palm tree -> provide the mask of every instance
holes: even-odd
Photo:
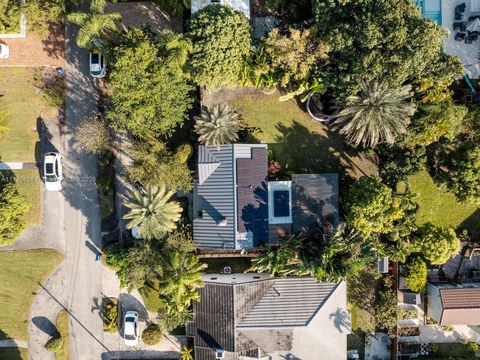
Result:
[[[182,209],[178,202],[169,200],[176,191],[172,190],[167,192],[164,186],[160,188],[156,187],[149,187],[145,190],[136,191],[132,193],[130,201],[125,204],[130,210],[123,218],[129,221],[127,228],[131,229],[138,226],[138,233],[142,238],[147,239],[161,238],[168,232],[176,228],[176,223],[180,218]]]
[[[366,147],[374,147],[379,143],[383,142],[392,144],[399,135],[405,133],[409,121],[409,117],[413,115],[416,109],[414,104],[407,101],[413,94],[410,85],[404,86],[398,89],[391,89],[385,84],[374,81],[368,82],[363,81],[359,82],[361,87],[359,95],[348,97],[346,106],[334,116],[334,129],[339,129],[340,134],[345,135],[348,143],[358,145],[362,145]]]
[[[182,349],[181,356],[181,360],[193,360],[193,356],[192,353],[193,349],[187,346],[183,346]]]
[[[201,263],[193,253],[187,253],[175,251],[168,251],[163,258],[163,275],[159,281],[159,291],[168,301],[175,310],[180,311],[189,306],[192,300],[199,300],[197,289],[203,286],[200,272],[207,266]]]
[[[195,117],[196,122],[195,126],[195,130],[199,136],[199,142],[209,145],[213,145],[218,147],[221,145],[230,143],[236,141],[238,138],[238,133],[242,127],[237,113],[227,105],[218,105],[211,108],[205,108],[200,115]]]
[[[68,20],[80,26],[80,29],[77,36],[77,43],[79,47],[87,48],[92,46],[92,42],[97,41],[104,37],[109,37],[111,33],[117,30],[117,26],[116,21],[121,21],[121,15],[118,13],[113,13],[105,14],[106,0],[92,0],[90,6],[90,12],[88,13],[79,12],[68,15]]]

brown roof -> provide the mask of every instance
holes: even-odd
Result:
[[[441,289],[440,294],[443,310],[440,323],[442,325],[453,325],[457,324],[470,325],[480,325],[480,288],[450,288],[448,289]]]

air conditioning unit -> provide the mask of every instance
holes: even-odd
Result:
[[[223,349],[215,349],[215,353],[216,359],[224,359],[225,355],[225,353]]]

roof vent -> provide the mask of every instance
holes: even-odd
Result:
[[[224,359],[225,355],[225,353],[223,349],[215,349],[215,353],[216,359]]]

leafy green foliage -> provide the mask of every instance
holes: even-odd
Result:
[[[20,29],[20,18],[22,11],[22,0],[0,0],[0,33],[18,33]]]
[[[267,0],[266,3],[270,10],[274,10],[278,15],[286,19],[286,23],[295,23],[311,19],[312,15],[312,5],[311,1],[307,0]]]
[[[399,181],[405,181],[407,177],[416,173],[425,168],[426,162],[427,160],[425,147],[418,146],[405,148],[397,145],[387,146],[379,146],[376,148],[376,152],[379,159],[379,172],[383,182],[394,188]]]
[[[410,258],[405,266],[406,273],[405,279],[405,283],[409,289],[415,292],[421,292],[424,288],[426,284],[427,280],[427,265],[420,257],[416,256],[411,258]]]
[[[121,15],[118,13],[105,13],[106,0],[92,0],[90,4],[90,11],[87,13],[79,12],[68,15],[68,20],[80,26],[80,29],[77,36],[77,43],[79,47],[88,48],[90,49],[95,47],[95,41],[99,41],[102,39],[110,39],[112,35],[117,29],[116,21],[121,20]]]
[[[30,208],[30,205],[27,198],[19,193],[17,185],[13,183],[9,183],[2,185],[2,179],[0,175],[0,219],[2,219],[0,222],[0,246],[3,246],[12,244],[16,238],[24,229],[26,225],[24,218],[24,216]]]
[[[199,137],[199,142],[206,145],[219,146],[232,143],[238,140],[238,133],[242,127],[240,122],[238,113],[225,104],[223,105],[217,105],[211,108],[207,108],[203,109],[200,115],[195,117],[195,130]]]
[[[29,0],[25,2],[24,12],[27,20],[27,25],[30,31],[34,31],[42,36],[46,36],[48,31],[48,23],[51,22],[63,21],[69,10],[75,5],[79,4],[80,0]]]
[[[152,322],[151,321],[143,331],[142,334],[142,340],[145,344],[150,346],[153,345],[157,344],[162,340],[163,336],[163,332],[160,326],[159,325]]]
[[[118,298],[110,298],[106,297],[102,299],[101,312],[102,317],[103,321],[103,331],[112,333],[117,332],[118,322]]]
[[[161,9],[172,15],[177,17],[181,17],[183,15],[184,11],[190,9],[190,0],[155,0],[155,4],[156,2],[160,8]]]
[[[187,309],[180,310],[166,304],[166,308],[161,310],[158,314],[158,319],[161,326],[166,330],[170,331],[180,326],[184,326],[186,322],[192,318],[193,314],[191,310]]]
[[[460,242],[454,230],[451,228],[446,229],[432,225],[431,223],[427,223],[420,228],[413,238],[412,244],[415,249],[422,254],[423,258],[433,265],[441,265],[448,261],[451,255],[457,253],[460,249]]]
[[[348,225],[360,233],[365,237],[391,233],[395,228],[395,223],[403,217],[405,213],[401,206],[401,199],[395,196],[390,188],[381,182],[379,178],[375,177],[371,178],[367,177],[362,177],[351,186],[346,192],[344,197],[346,221]]]
[[[277,75],[274,68],[271,65],[271,59],[264,44],[260,44],[259,46],[253,47],[250,53],[246,58],[241,73],[241,86],[253,86],[259,88],[263,88],[267,90],[274,87],[278,83]]]
[[[313,276],[319,281],[336,282],[360,271],[372,258],[372,247],[356,232],[349,229],[342,224],[337,227],[327,246],[320,246],[318,241],[297,236],[287,236],[280,246],[267,246],[265,251],[252,260],[252,267],[247,271],[267,272],[274,276]]]
[[[47,351],[49,352],[56,353],[60,351],[62,349],[63,345],[63,338],[57,334],[57,335],[52,337],[46,342],[44,346]]]
[[[453,192],[460,201],[480,204],[480,145],[472,143],[465,143],[442,155],[437,166],[438,175],[436,179],[446,185],[449,190]]]
[[[375,307],[375,320],[377,327],[386,332],[392,338],[396,335],[395,328],[396,330],[399,309],[397,304],[398,300],[396,292],[392,287],[393,278],[387,277],[383,279],[383,283],[376,298]]]
[[[131,229],[138,226],[138,235],[145,239],[160,239],[168,233],[176,228],[176,223],[180,218],[182,209],[179,203],[175,201],[169,201],[175,192],[173,189],[169,191],[163,186],[162,188],[152,187],[135,191],[131,195],[131,199],[124,205],[130,209],[128,213],[124,215],[123,219],[130,220],[127,224],[127,228]]]
[[[294,87],[308,79],[313,70],[327,62],[328,56],[329,46],[321,41],[313,29],[299,30],[291,28],[288,35],[281,34],[278,29],[273,29],[269,34],[265,42],[265,50],[271,60],[271,66],[279,75],[280,85],[285,88],[289,87],[293,85]]]
[[[357,95],[348,97],[346,103],[341,111],[334,115],[334,129],[338,129],[340,134],[345,135],[348,143],[370,147],[375,147],[379,143],[393,144],[398,137],[406,132],[409,117],[415,113],[415,105],[407,101],[413,94],[410,86],[404,86],[398,89],[388,88],[387,83],[379,83],[375,81],[366,82],[360,81],[361,92]]]
[[[82,121],[76,129],[76,136],[81,148],[87,152],[96,155],[103,155],[107,153],[111,150],[113,139],[110,129],[106,126],[105,121],[98,115]]]
[[[183,345],[181,355],[181,360],[193,360],[193,348],[188,347]]]
[[[442,102],[437,104],[420,105],[415,117],[413,117],[408,133],[404,141],[405,145],[410,146],[414,145],[427,146],[438,141],[442,138],[452,141],[463,129],[463,121],[468,111],[464,105],[456,105],[446,102]]]
[[[166,144],[152,138],[136,142],[128,151],[134,163],[127,170],[130,179],[143,185],[149,187],[161,184],[167,188],[172,190],[181,189],[185,191],[191,191],[193,182],[191,173],[184,158],[190,154],[177,151],[173,153],[168,149]],[[186,149],[191,150],[191,147]]]
[[[175,153],[178,159],[181,164],[185,164],[189,161],[192,156],[194,151],[192,145],[189,143],[180,143],[175,150]]]
[[[230,7],[216,4],[212,4],[195,13],[188,24],[188,35],[192,40],[194,47],[191,60],[192,78],[198,84],[212,89],[224,86],[236,85],[239,81],[244,59],[249,53],[251,40],[249,23],[245,15],[234,10]]]
[[[112,100],[113,107],[107,116],[111,120],[113,129],[121,131],[129,131],[140,137],[157,137],[161,135],[170,135],[177,126],[183,123],[187,111],[193,102],[189,92],[194,88],[187,83],[187,79],[178,62],[179,58],[171,55],[179,53],[177,48],[171,48],[172,44],[167,41],[171,35],[162,36],[158,44],[154,43],[148,34],[139,29],[131,29],[124,35],[121,45],[114,49],[115,63],[112,70],[111,79],[113,93]],[[178,43],[178,38],[174,41]]]
[[[398,88],[406,83],[415,84],[426,78],[433,78],[439,81],[461,75],[463,66],[458,58],[445,55],[443,51],[443,30],[431,20],[421,17],[418,7],[410,0],[314,0],[314,15],[318,22],[317,28],[320,38],[331,46],[330,54],[331,62],[322,72],[326,78],[325,82],[331,85],[336,99],[343,99],[358,92],[358,80],[381,79],[388,82],[389,88]]]
[[[113,270],[118,270],[129,264],[128,254],[128,250],[117,246],[110,246],[103,250],[102,259],[107,267]]]

